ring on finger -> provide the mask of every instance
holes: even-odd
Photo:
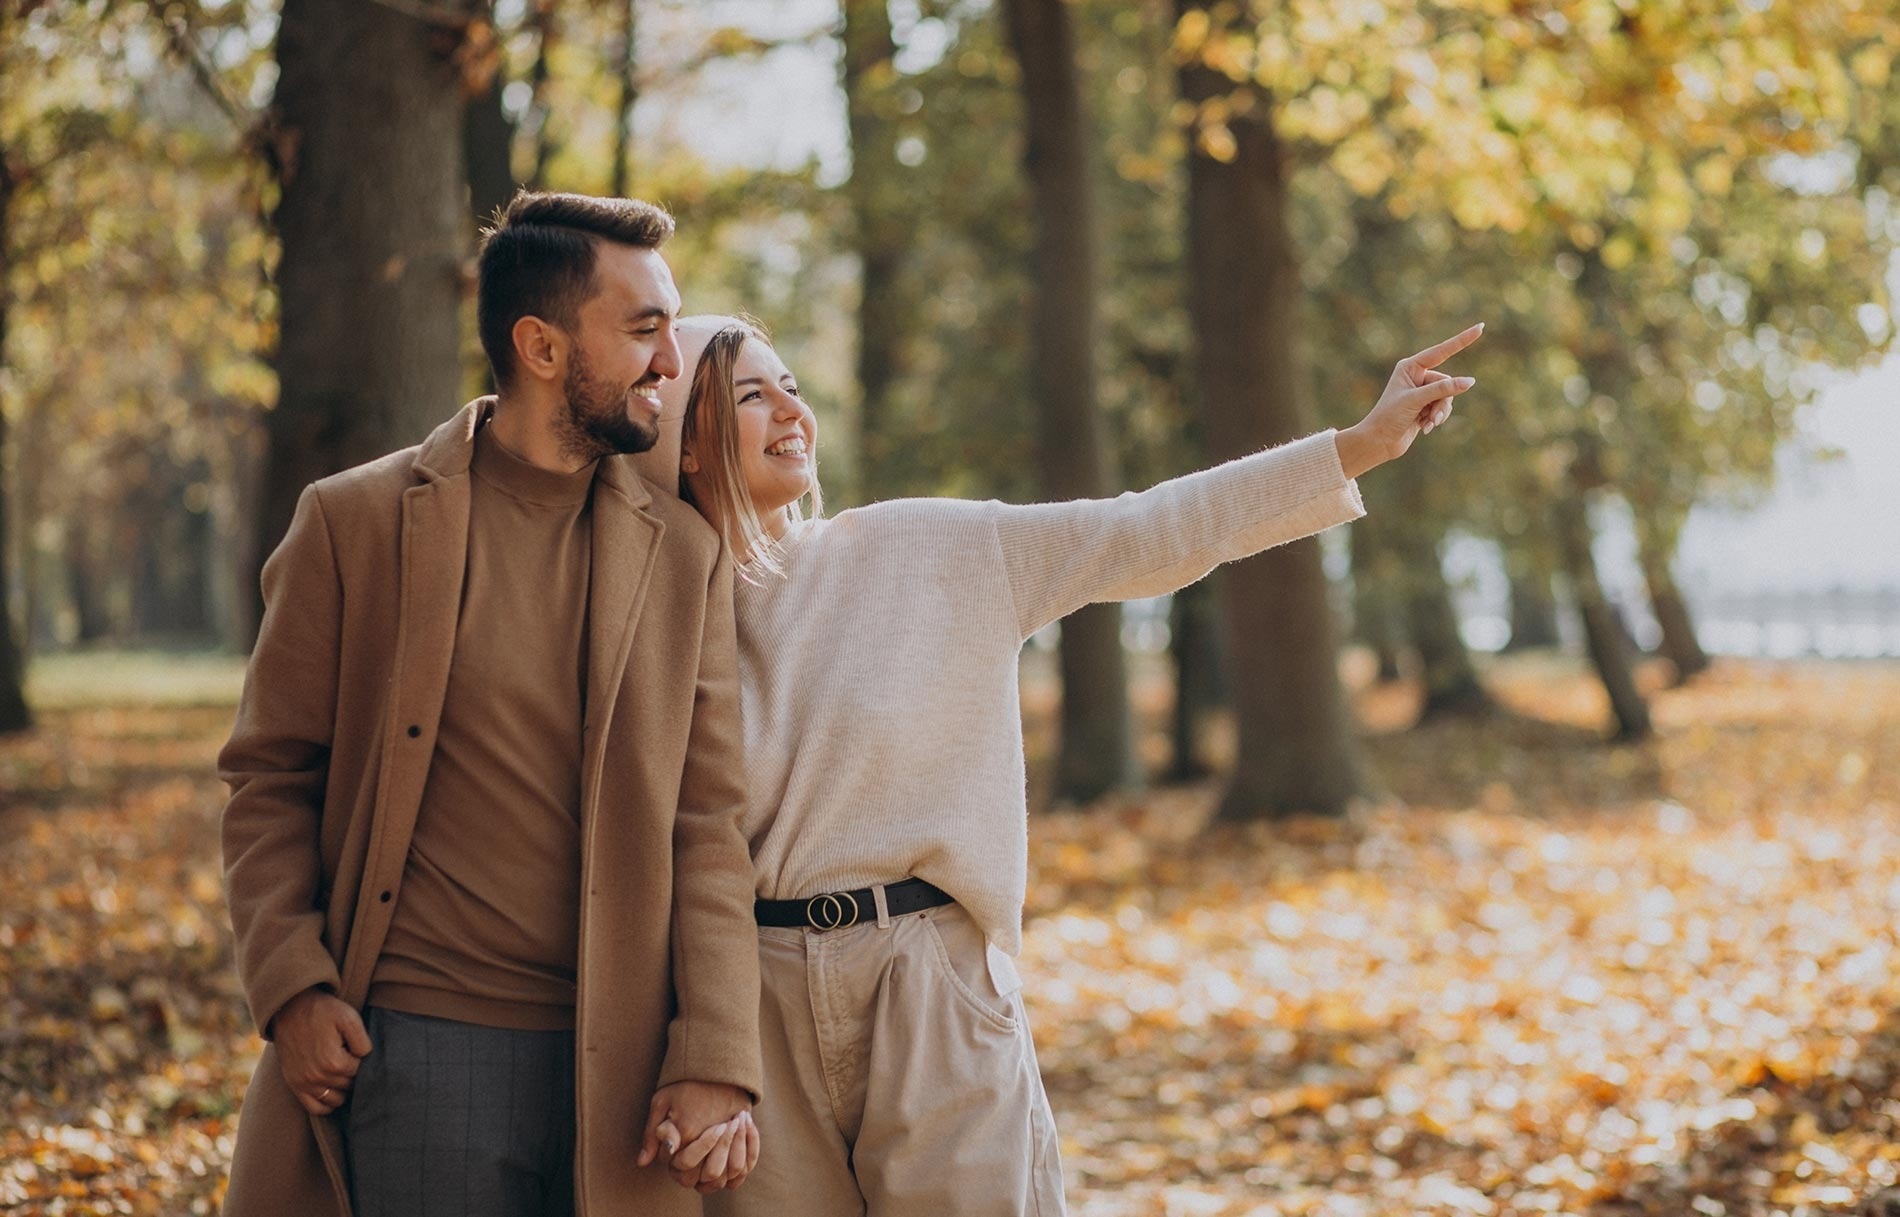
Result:
[[[332,1091],[331,1087],[326,1086],[319,1096],[319,1102],[328,1102]]]

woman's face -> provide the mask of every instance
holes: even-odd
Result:
[[[770,523],[777,520],[782,510],[809,492],[815,473],[816,418],[799,394],[796,381],[772,346],[757,338],[748,338],[741,346],[734,365],[733,399],[742,477],[758,514]]]

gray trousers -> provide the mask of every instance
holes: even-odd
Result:
[[[575,1135],[574,1032],[495,1028],[371,1007],[364,1014],[373,1051],[364,1059],[341,1115],[355,1217],[573,1217],[573,1166]]]

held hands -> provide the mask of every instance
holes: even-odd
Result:
[[[1346,476],[1353,479],[1375,466],[1403,455],[1419,435],[1430,431],[1450,418],[1455,398],[1475,385],[1473,377],[1453,377],[1435,370],[1442,362],[1473,344],[1484,331],[1482,322],[1399,362],[1378,402],[1363,420],[1337,435],[1337,445]]]
[[[358,1012],[345,1001],[321,989],[311,987],[290,1000],[272,1020],[273,1038],[277,1049],[281,1075],[302,1106],[312,1115],[330,1115],[344,1102],[359,1067],[360,1059],[371,1052],[371,1044]]]
[[[669,1172],[680,1185],[703,1193],[739,1186],[757,1163],[760,1142],[758,1132],[751,1119],[749,1098],[742,1089],[719,1083],[684,1081],[661,1088],[651,1101],[646,1136],[636,1164],[646,1167],[664,1147],[669,1156]]]

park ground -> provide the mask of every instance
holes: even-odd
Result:
[[[1655,689],[1658,738],[1637,747],[1601,743],[1599,694],[1580,668],[1550,656],[1501,661],[1488,674],[1507,712],[1489,720],[1407,728],[1416,691],[1401,685],[1359,691],[1371,755],[1388,797],[1343,821],[1207,828],[1213,785],[1164,790],[1034,816],[1025,969],[1036,1041],[1062,1137],[1071,1208],[1080,1217],[1397,1217],[1402,1214],[1757,1215],[1853,1212],[1900,1178],[1900,942],[1900,665],[1723,663],[1686,689]],[[42,728],[0,748],[0,1214],[213,1213],[256,1043],[240,1008],[220,887],[212,757],[229,726],[239,669],[234,661],[149,655],[51,658],[35,671]],[[1032,678],[1025,704],[1032,754],[1047,750],[1051,693]],[[1166,687],[1150,678],[1140,691],[1155,750]]]

